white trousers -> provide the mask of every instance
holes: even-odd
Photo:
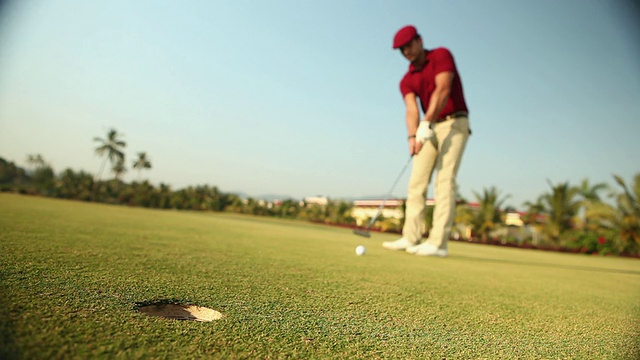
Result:
[[[456,176],[469,135],[469,121],[467,116],[436,123],[434,127],[435,138],[425,144],[419,153],[414,156],[411,175],[409,183],[403,234],[404,238],[415,244],[419,243],[422,238],[426,193],[434,171],[436,172],[435,185],[435,205],[433,217],[433,225],[429,232],[428,243],[440,249],[446,249],[455,217],[456,203]]]

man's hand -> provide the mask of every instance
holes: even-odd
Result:
[[[423,145],[424,144],[418,141],[417,141],[415,137],[413,137],[409,139],[409,147],[410,155],[412,156],[418,154],[418,152],[422,149]]]
[[[430,122],[426,121],[421,121],[417,129],[416,134],[416,142],[421,142],[419,143],[423,144],[430,140],[434,135],[433,131],[430,126]]]

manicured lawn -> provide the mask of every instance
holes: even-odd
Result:
[[[423,258],[381,249],[380,243],[394,236],[376,233],[370,240],[354,236],[349,230],[292,221],[217,213],[199,213],[150,210],[4,194],[0,194],[0,358],[34,359],[106,357],[133,358],[251,358],[546,359],[638,359],[640,355],[640,260],[565,254],[451,242],[449,259]],[[223,319],[207,323],[147,317],[136,310],[136,303],[168,299],[212,308],[223,313]],[[359,243],[368,247],[366,256],[355,256],[354,249]]]

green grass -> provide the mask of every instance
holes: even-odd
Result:
[[[450,242],[450,258],[423,258],[381,249],[380,243],[394,236],[374,233],[372,240],[354,236],[349,230],[292,221],[227,214],[146,210],[5,194],[0,194],[0,358],[36,359],[63,358],[252,358],[545,359],[636,359],[640,357],[640,260],[564,254]],[[222,320],[206,323],[150,318],[135,310],[136,302],[170,299],[212,308],[225,314]],[[356,257],[353,248],[360,243],[368,247],[366,256]]]

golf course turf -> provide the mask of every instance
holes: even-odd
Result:
[[[381,249],[382,241],[393,240],[395,235],[373,234],[371,239],[354,236],[350,230],[295,221],[224,213],[161,211],[0,193],[0,359],[99,358],[188,358],[271,359],[277,358],[400,359],[634,359],[640,358],[640,260],[559,253],[450,242],[448,258],[426,258]],[[205,307],[221,312],[223,318],[210,322],[182,321],[148,316],[138,310],[143,304],[172,303]],[[366,245],[366,256],[355,256],[355,246]]]

